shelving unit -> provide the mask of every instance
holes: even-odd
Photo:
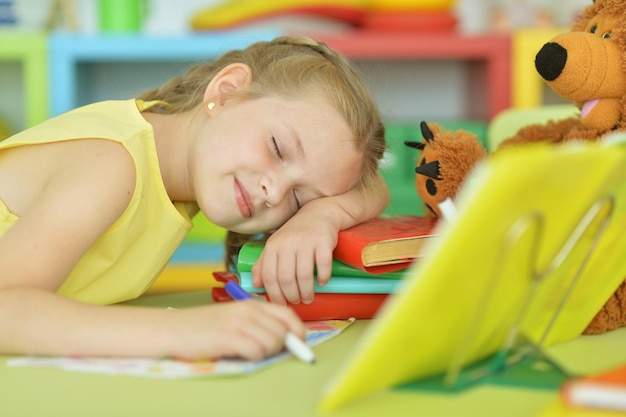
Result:
[[[146,87],[149,81],[165,81],[171,76],[180,72],[181,66],[188,65],[193,61],[210,59],[230,49],[241,47],[258,40],[269,39],[281,34],[277,32],[247,33],[234,32],[225,32],[209,34],[162,38],[139,35],[80,36],[63,34],[55,34],[50,37],[50,59],[51,111],[54,115],[94,99],[100,99],[115,87],[113,81],[108,86],[112,88],[99,86],[95,81],[112,80],[116,75],[114,71],[122,68],[136,78],[138,74],[147,74]],[[369,63],[380,67],[382,63],[397,66],[407,62],[414,65],[407,70],[416,74],[413,79],[403,80],[411,84],[436,81],[422,79],[416,70],[425,63],[447,62],[464,65],[460,71],[447,72],[450,79],[444,81],[444,85],[461,85],[459,94],[465,102],[462,118],[488,120],[501,110],[510,106],[511,96],[510,39],[506,37],[466,37],[454,34],[440,34],[434,35],[391,33],[356,32],[345,34],[312,34],[315,38],[324,41],[360,64]],[[392,79],[386,78],[384,92],[406,88],[404,85],[391,85]],[[160,65],[162,79],[149,79],[156,63]],[[412,99],[415,106],[429,99],[418,95]],[[447,108],[453,107],[457,101],[454,97],[443,105]],[[467,82],[454,80],[454,74],[462,73]],[[89,96],[96,88],[102,88],[99,95]],[[168,67],[163,64],[173,65],[177,68]],[[144,90],[136,86],[138,92]],[[143,81],[141,76],[137,81]]]
[[[51,114],[56,115],[88,102],[112,97],[102,97],[108,94],[112,96],[119,94],[129,97],[136,93],[155,86],[180,73],[180,68],[189,66],[194,62],[215,58],[228,50],[242,48],[255,41],[271,39],[279,34],[275,32],[235,32],[219,34],[171,37],[157,37],[138,34],[130,34],[87,36],[64,34],[52,34],[49,39],[50,63],[50,84],[51,88],[50,105]],[[111,74],[114,69],[111,65],[116,65],[124,71],[136,71],[130,75],[126,75],[122,87],[128,86],[128,80],[132,79],[136,84],[132,87],[137,91],[125,91],[116,86]],[[99,75],[110,80],[110,84],[98,87],[94,82]],[[99,88],[102,94],[98,96],[88,94]],[[151,82],[150,77],[159,78],[158,83]],[[177,67],[175,72],[171,66]]]
[[[452,61],[467,64],[468,82],[465,87],[468,98],[466,116],[470,118],[490,119],[498,113],[511,106],[511,39],[506,36],[465,36],[454,33],[431,34],[387,32],[355,32],[350,34],[332,35],[321,34],[315,35],[316,39],[326,42],[329,46],[343,53],[354,60],[394,60],[433,61]],[[427,100],[428,98],[416,97],[415,100]]]

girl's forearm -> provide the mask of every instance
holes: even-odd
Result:
[[[11,354],[52,355],[156,357],[169,355],[173,349],[171,345],[173,338],[166,330],[173,323],[169,323],[173,312],[162,309],[125,306],[99,306],[80,303],[43,290],[31,288],[12,288],[0,290],[0,353]]]
[[[333,222],[338,230],[342,230],[363,222],[380,215],[389,202],[389,192],[386,184],[382,177],[378,176],[372,189],[366,191],[359,189],[354,189],[339,195],[314,200],[303,207],[300,211],[313,212],[317,215],[322,215],[327,216],[329,220]]]

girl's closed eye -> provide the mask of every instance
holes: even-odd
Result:
[[[294,188],[293,193],[296,204],[297,210],[299,210],[302,206],[300,202],[300,200],[297,193],[297,189],[296,191]]]
[[[279,147],[275,137],[273,135],[272,138],[272,142],[274,149],[274,151],[278,157],[282,160],[283,158],[282,154]]]
[[[272,140],[273,149],[276,154],[279,157],[280,161],[284,159],[281,151],[275,136],[272,136],[271,140]],[[300,199],[298,196],[298,193],[296,189],[294,189],[293,192],[294,199],[296,204],[296,210],[299,210],[302,206]]]

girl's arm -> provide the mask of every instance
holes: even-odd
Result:
[[[255,360],[280,350],[288,330],[303,338],[304,325],[290,309],[268,303],[248,302],[228,303],[175,311],[151,308],[123,306],[97,306],[71,300],[55,293],[78,261],[93,243],[124,211],[132,194],[135,178],[134,165],[126,151],[110,142],[80,141],[71,143],[40,146],[3,151],[0,160],[0,194],[6,204],[20,218],[0,238],[0,354],[17,354],[179,357],[194,359],[238,356]]]
[[[304,330],[301,322],[292,310],[282,306],[254,301],[237,302],[209,305],[176,311],[157,308],[126,306],[97,306],[70,300],[43,289],[28,287],[17,287],[0,289],[0,353],[5,354],[142,357],[175,357],[189,359],[199,359],[229,357],[240,357],[252,360],[258,360],[282,350],[287,330],[304,338]]]
[[[296,304],[300,302],[309,303],[313,301],[314,293],[314,268],[317,268],[317,278],[320,285],[326,284],[330,278],[332,265],[332,254],[337,242],[337,235],[339,231],[363,222],[379,215],[389,203],[389,191],[382,177],[377,175],[373,189],[367,191],[354,189],[340,195],[316,199],[306,204],[288,221],[269,237],[260,258],[253,267],[254,285],[258,287],[264,286],[273,302],[283,304],[287,301]]]

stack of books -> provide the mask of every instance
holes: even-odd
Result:
[[[331,278],[326,285],[321,286],[314,282],[315,298],[311,304],[289,304],[303,320],[319,320],[355,318],[359,319],[372,318],[389,295],[399,291],[403,282],[404,273],[421,254],[425,243],[435,235],[434,230],[437,218],[422,216],[412,216],[381,217],[340,232],[334,255]],[[242,288],[251,293],[268,298],[264,288],[257,288],[253,286],[252,267],[259,257],[263,249],[263,244],[250,242],[245,244],[239,252],[236,276]],[[216,274],[216,278],[219,282],[227,279],[224,274]]]

